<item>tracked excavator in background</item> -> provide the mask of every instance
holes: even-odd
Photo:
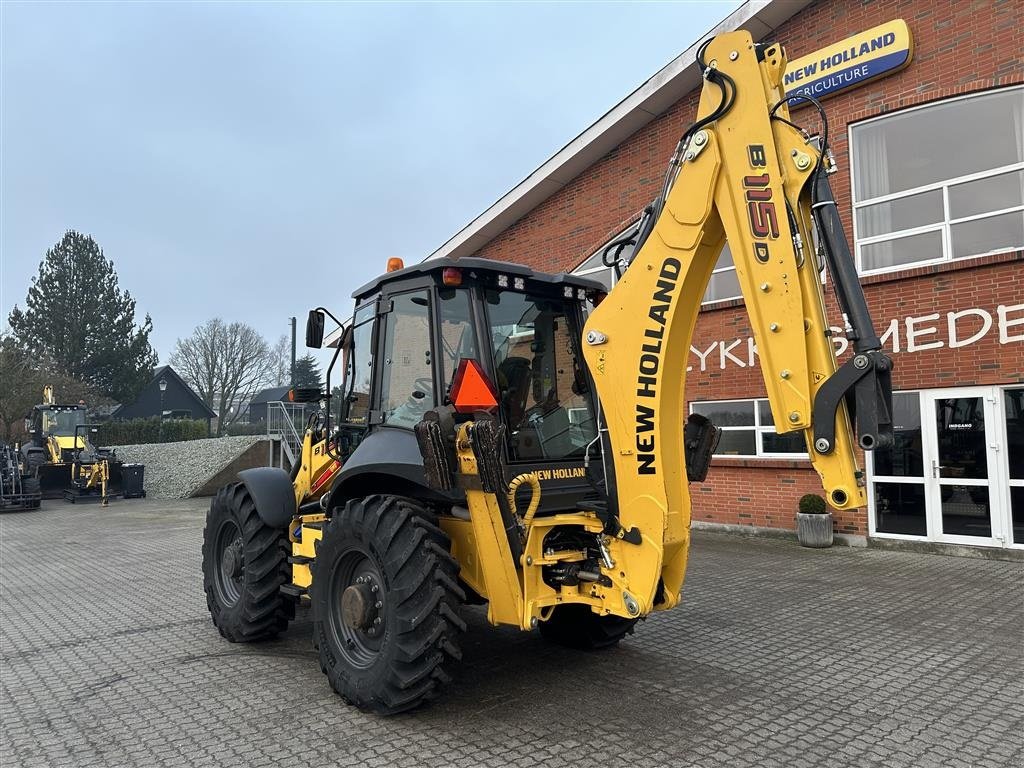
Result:
[[[691,512],[688,483],[704,480],[720,430],[704,418],[686,413],[684,389],[688,351],[705,287],[726,239],[730,243],[777,431],[801,433],[830,505],[841,510],[865,505],[865,481],[856,453],[892,443],[890,359],[881,351],[827,179],[834,168],[825,113],[812,98],[821,120],[820,141],[792,121],[782,83],[787,58],[779,44],[757,44],[743,31],[718,36],[701,46],[697,58],[705,76],[696,122],[682,135],[659,196],[647,209],[633,238],[609,244],[605,261],[621,273],[613,289],[569,274],[545,275],[518,265],[472,258],[434,260],[388,272],[355,292],[356,307],[339,346],[345,368],[336,425],[331,426],[327,393],[311,393],[322,402],[293,475],[270,468],[247,470],[212,501],[203,543],[204,584],[213,622],[230,641],[262,640],[285,630],[298,602],[310,603],[321,669],[345,701],[383,715],[408,710],[437,695],[460,656],[461,604],[486,604],[489,623],[539,631],[546,639],[583,650],[614,646],[647,616],[679,605],[687,561]],[[820,276],[827,266],[854,354],[837,366]],[[307,322],[307,345],[321,347],[327,311],[318,307]],[[618,258],[631,243],[632,257]]]

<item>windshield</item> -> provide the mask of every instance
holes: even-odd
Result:
[[[582,364],[577,359],[577,345],[580,332],[562,300],[511,292],[489,291],[487,297],[490,331],[503,417],[508,428],[510,453],[513,460],[582,458],[596,434],[596,424]]]
[[[86,423],[86,412],[81,409],[69,409],[67,410],[43,410],[42,424],[43,432],[47,434],[61,436],[74,436],[75,428]]]

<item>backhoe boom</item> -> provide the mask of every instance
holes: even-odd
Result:
[[[861,446],[870,449],[891,439],[889,361],[880,348],[828,187],[826,157],[790,120],[781,81],[787,63],[781,45],[757,46],[746,31],[719,35],[702,49],[706,79],[695,124],[681,142],[679,162],[641,232],[635,255],[610,294],[591,314],[584,332],[584,353],[602,405],[609,461],[608,503],[622,530],[638,529],[644,541],[638,546],[621,548],[642,612],[676,604],[686,565],[690,511],[681,427],[686,420],[684,391],[689,347],[706,286],[724,245],[728,239],[756,344],[777,432],[801,431],[832,507],[842,509],[866,505],[864,475],[858,465],[849,402],[855,400],[862,427]],[[856,353],[838,376],[812,228],[816,228]],[[637,574],[645,572],[647,583],[637,584]],[[644,567],[653,560],[660,568]]]

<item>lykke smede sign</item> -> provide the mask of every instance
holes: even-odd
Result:
[[[913,50],[912,36],[905,20],[897,19],[870,29],[808,55],[789,62],[784,77],[784,85],[787,95],[805,94],[820,99],[898,71],[911,62]]]

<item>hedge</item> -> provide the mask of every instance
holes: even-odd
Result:
[[[158,417],[110,421],[100,424],[95,443],[102,446],[109,446],[184,441],[208,438],[207,422],[203,420],[165,419],[161,428],[161,421]]]

